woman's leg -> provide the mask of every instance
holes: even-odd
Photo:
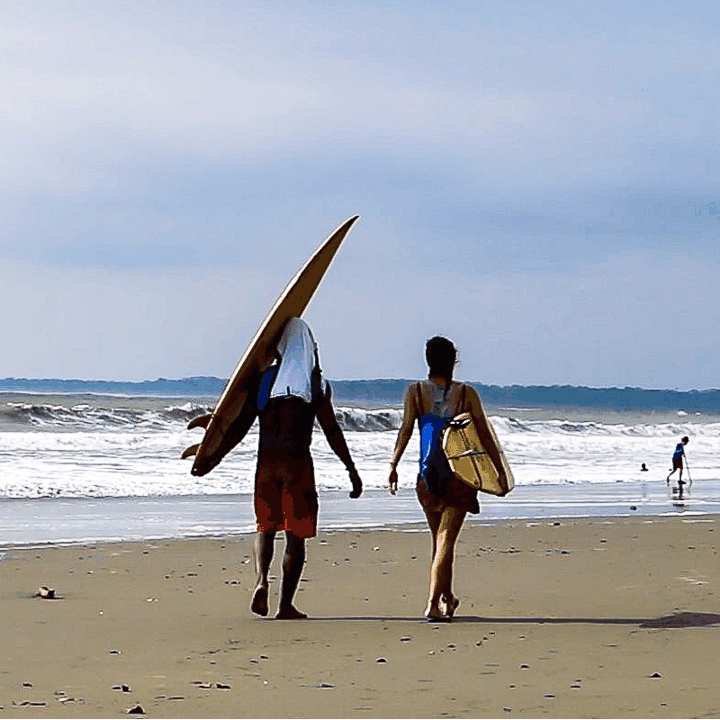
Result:
[[[437,549],[437,538],[443,514],[442,510],[438,511],[432,511],[423,506],[423,510],[425,514],[430,531],[432,544],[431,549],[430,565],[432,574],[432,567],[434,566]],[[429,604],[425,612],[426,617],[434,617],[442,615],[438,607],[432,608]]]
[[[442,512],[436,534],[434,555],[430,573],[430,587],[428,605],[425,613],[428,618],[439,618],[444,615],[439,605],[442,599],[451,616],[455,608],[455,599],[452,592],[452,584],[454,553],[456,543],[466,514],[465,510],[450,507],[446,507]]]
[[[431,558],[431,566],[434,561],[437,547],[437,536],[441,521],[442,515],[442,511],[432,511],[423,507],[424,512],[426,517],[431,534],[432,545]]]

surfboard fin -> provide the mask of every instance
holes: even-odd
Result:
[[[191,446],[186,449],[182,454],[181,459],[186,459],[190,457],[195,456],[200,446],[200,443]]]
[[[212,417],[212,413],[209,413],[204,415],[194,418],[187,424],[187,429],[191,429],[199,427],[206,429]]]

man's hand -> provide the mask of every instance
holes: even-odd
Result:
[[[361,479],[356,469],[354,467],[348,470],[353,489],[349,494],[349,498],[356,499],[361,496],[363,489],[363,484]]]
[[[392,468],[390,472],[389,478],[388,485],[389,490],[392,495],[395,495],[397,491],[398,479],[398,474],[396,469]]]

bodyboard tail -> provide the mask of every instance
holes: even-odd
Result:
[[[462,413],[454,418],[445,430],[443,437],[443,448],[451,468],[458,479],[482,492],[498,496],[504,496],[514,488],[514,479],[500,447],[492,425],[487,422],[503,461],[502,473],[496,468],[480,439],[471,413]]]

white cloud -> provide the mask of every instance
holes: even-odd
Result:
[[[145,2],[93,3],[66,0],[0,8],[0,133],[3,138],[0,180],[0,297],[9,312],[13,350],[0,359],[0,374],[131,378],[226,373],[280,286],[333,224],[358,211],[364,218],[324,290],[326,299],[311,309],[331,377],[422,374],[422,342],[435,331],[451,334],[464,351],[466,377],[487,381],[667,384],[718,384],[703,357],[716,350],[711,324],[717,293],[707,279],[717,271],[716,223],[695,228],[685,210],[694,203],[718,200],[717,6],[658,3],[651,14],[632,1],[591,6],[567,2],[507,4],[450,2],[441,6],[350,3],[332,9],[320,3]],[[700,259],[681,271],[654,250],[676,247]],[[659,354],[679,326],[690,355]],[[670,294],[674,278],[690,292]]]
[[[463,157],[487,163],[493,174],[527,184],[549,171],[553,182],[570,183],[576,174],[617,177],[621,171],[637,175],[642,168],[613,155],[613,144],[651,141],[674,116],[685,117],[687,110],[672,105],[672,98],[685,84],[679,68],[686,72],[716,65],[718,51],[706,40],[678,34],[673,43],[649,44],[647,30],[637,30],[631,39],[611,41],[601,29],[583,28],[583,37],[561,37],[548,18],[538,29],[516,19],[505,34],[484,23],[484,13],[388,13],[376,20],[356,9],[347,17],[268,4],[243,12],[216,5],[198,17],[199,4],[159,5],[160,13],[133,3],[85,16],[63,12],[60,4],[49,14],[4,22],[8,34],[0,46],[10,59],[0,80],[0,128],[13,147],[6,157],[14,187],[81,186],[113,182],[112,166],[122,175],[149,157],[184,157],[187,162],[251,163],[280,154],[284,157],[361,149],[379,156],[411,152],[442,156],[462,166]],[[675,141],[692,140],[692,128],[675,127]],[[665,114],[648,123],[655,104],[663,104]],[[364,33],[364,43],[352,36]],[[551,43],[543,33],[554,33]]]

